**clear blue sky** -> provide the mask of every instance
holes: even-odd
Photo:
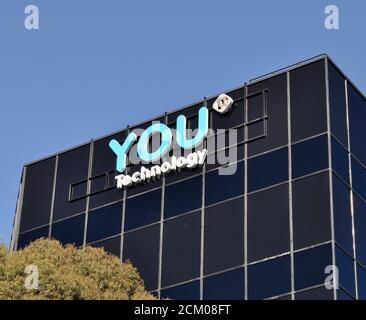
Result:
[[[138,0],[134,1],[118,0],[1,0],[0,7],[0,134],[1,139],[0,166],[0,233],[4,242],[9,243],[21,170],[25,163],[89,140],[151,117],[241,84],[254,77],[322,53],[328,53],[362,91],[366,93],[366,43],[364,36],[366,25],[366,2],[362,0],[301,0],[230,0],[226,1],[210,0]],[[324,7],[329,4],[337,4],[340,11],[340,31],[329,31],[324,28]],[[37,5],[40,11],[40,31],[29,31],[24,28],[24,8],[30,4]]]

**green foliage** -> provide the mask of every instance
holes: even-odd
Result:
[[[101,248],[86,247],[79,249],[71,245],[63,246],[56,240],[39,239],[23,249],[15,252],[8,252],[5,247],[0,246],[0,299],[69,299],[74,300],[95,299],[102,300],[106,299],[113,300],[117,299],[128,300],[150,300],[156,298],[145,291],[143,283],[136,269],[129,263],[121,263],[118,258],[107,253]],[[25,280],[30,275],[25,273],[25,268],[30,265],[38,267],[39,281],[38,289],[29,290],[25,286]]]

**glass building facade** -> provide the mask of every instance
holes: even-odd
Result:
[[[366,99],[325,54],[248,82],[236,89],[226,92],[234,101],[233,109],[225,115],[212,112],[212,106],[217,97],[210,97],[177,111],[166,113],[162,116],[24,166],[18,199],[11,246],[13,250],[25,247],[31,241],[41,237],[55,238],[65,244],[72,243],[78,246],[90,245],[104,248],[124,261],[129,260],[138,268],[148,290],[161,298],[186,299],[268,299],[295,300],[318,299],[366,299],[366,150],[363,139],[366,135]],[[225,169],[234,168],[232,175],[220,175],[220,163],[211,161],[196,169],[169,174],[153,182],[122,190],[116,188],[115,156],[107,146],[111,138],[123,142],[129,132],[136,128],[147,128],[154,119],[174,128],[177,116],[183,113],[187,118],[188,127],[194,129],[197,124],[197,112],[203,104],[210,110],[209,127],[213,129],[226,129],[221,134],[224,140],[229,129],[236,129],[238,139],[233,146],[229,142],[220,150],[209,150],[208,159],[218,159],[234,148],[237,153],[234,161],[225,165]],[[339,288],[327,289],[324,283],[329,273],[328,266],[337,266]],[[126,172],[135,172],[140,165],[129,164]],[[203,145],[208,145],[208,140],[219,137],[208,136]],[[171,157],[176,146],[166,157]]]

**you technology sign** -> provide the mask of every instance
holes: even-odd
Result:
[[[185,168],[191,169],[203,165],[207,156],[207,149],[200,150],[190,153],[184,157],[178,157],[172,156],[170,160],[162,163],[161,165],[154,165],[149,168],[141,167],[140,171],[137,171],[130,175],[124,173],[126,169],[127,161],[127,156],[133,144],[138,140],[137,147],[137,155],[143,162],[152,163],[161,159],[168,153],[172,146],[173,138],[173,132],[166,124],[160,123],[154,123],[141,134],[139,140],[136,133],[130,132],[125,141],[121,144],[115,139],[111,140],[109,145],[116,156],[116,170],[121,174],[116,176],[117,184],[117,188],[121,188],[130,186],[149,181],[167,173]],[[191,150],[200,145],[208,133],[208,129],[209,110],[205,107],[200,107],[198,114],[198,128],[193,138],[187,138],[187,123],[185,115],[178,116],[176,123],[175,138],[176,144],[181,148],[187,150]],[[214,104],[214,110],[221,113],[227,112],[234,101],[227,95],[221,95]],[[160,146],[154,151],[148,150],[153,136],[159,136]]]
[[[207,149],[190,153],[187,157],[181,157],[177,158],[173,155],[170,162],[165,162],[160,165],[155,165],[148,169],[142,166],[140,171],[135,172],[131,175],[126,175],[122,173],[126,170],[127,159],[127,155],[131,147],[138,137],[134,132],[131,132],[121,146],[117,140],[111,140],[109,146],[117,156],[116,169],[121,174],[116,177],[117,183],[117,187],[121,188],[125,186],[130,186],[138,183],[147,182],[152,179],[159,178],[162,174],[166,174],[172,171],[185,168],[194,168],[203,164],[207,155]],[[165,156],[172,146],[173,136],[172,130],[166,125],[162,123],[154,123],[143,132],[138,141],[137,148],[137,153],[140,159],[145,162],[152,163],[160,159]],[[180,148],[191,150],[200,144],[207,135],[208,131],[208,110],[205,106],[199,110],[198,119],[198,129],[196,134],[193,138],[187,139],[186,117],[181,115],[177,118],[176,133],[176,142]],[[160,134],[161,140],[159,148],[153,152],[149,150],[150,141],[153,135]]]

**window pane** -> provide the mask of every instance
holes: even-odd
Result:
[[[307,174],[325,169],[329,167],[328,158],[328,148],[327,135],[322,135],[322,136],[309,140],[296,144],[292,146],[292,169],[293,179]]]
[[[204,273],[208,274],[233,267],[242,264],[244,260],[244,199],[240,198],[226,203],[205,209],[204,258]]]
[[[238,144],[244,142],[244,126],[242,126],[237,128],[228,130],[215,132],[217,134],[215,134],[208,136],[207,141],[207,148],[208,152],[211,152],[221,150]]]
[[[329,92],[330,108],[331,131],[341,142],[344,146],[348,147],[347,134],[347,122],[346,109],[345,86],[345,80],[342,75],[338,72],[334,66],[329,61],[328,66]]]
[[[293,70],[290,74],[291,88],[291,117],[292,141],[296,141],[318,134],[327,130],[326,94],[325,79],[325,64],[323,60]]]
[[[364,199],[366,199],[366,169],[357,161],[353,158],[351,164],[352,168],[352,183],[354,191],[355,191]]]
[[[199,276],[200,272],[200,248],[201,226],[201,212],[197,212],[164,222],[163,248],[162,279],[162,286],[166,286],[195,278]]]
[[[329,173],[322,173],[293,182],[293,217],[294,239],[294,248],[298,249],[326,241],[331,239],[331,223],[330,206]]]
[[[167,186],[165,189],[165,198],[164,217],[167,218],[171,217],[190,211],[200,208],[202,205],[202,175],[171,185]],[[186,200],[189,199],[189,201]]]
[[[287,145],[288,141],[287,112],[287,86],[286,73],[255,84],[248,87],[248,93],[251,94],[268,88],[267,95],[267,112],[268,110],[267,131],[268,134],[265,138],[254,141],[248,144],[248,155],[251,156],[282,146]],[[251,106],[250,99],[248,99],[248,114],[254,110],[252,109],[260,109],[262,103],[261,99],[256,99]],[[263,116],[262,111],[253,116],[252,119],[261,117]]]
[[[76,184],[72,184],[71,186],[70,197],[70,201],[73,201],[79,199],[77,198],[85,197],[87,194],[87,182],[86,180],[84,181]]]
[[[347,150],[342,147],[333,137],[332,139],[332,167],[335,172],[347,183],[349,184],[349,163],[348,154]]]
[[[334,292],[333,290],[329,290],[322,286],[322,287],[317,288],[300,292],[296,293],[295,296],[295,300],[334,300]]]
[[[353,196],[354,202],[354,208],[355,230],[355,237],[356,245],[357,259],[362,265],[366,267],[366,231],[365,233],[366,227],[366,204],[358,196],[354,194]]]
[[[22,211],[20,225],[20,233],[30,229],[50,223],[50,218],[52,198],[53,185],[55,165],[55,157],[27,166],[26,171],[25,182]]]
[[[253,194],[248,196],[248,260],[251,262],[283,253],[290,250],[289,217],[289,194],[288,185],[284,185]]]
[[[248,190],[249,192],[253,191],[273,185],[288,180],[288,148],[284,148],[279,150],[256,157],[248,160]]]
[[[285,256],[278,258],[248,266],[248,298],[251,300],[263,299],[286,293],[291,291],[291,275],[290,256]]]
[[[360,94],[348,83],[348,94],[349,116],[350,133],[351,145],[351,150],[353,155],[359,160],[366,164],[366,149],[364,145],[364,139],[362,138],[366,136],[366,129],[365,125],[366,119],[366,102]]]
[[[52,229],[51,238],[57,239],[63,244],[75,244],[75,246],[79,246],[83,245],[84,231],[85,214],[80,214],[80,215],[52,224]]]
[[[244,159],[244,144],[243,144],[235,146],[213,153],[207,155],[206,168],[206,172],[219,167],[221,166],[228,165],[231,163]]]
[[[123,242],[123,261],[130,260],[135,268],[136,267],[139,273],[144,280],[145,288],[148,290],[155,290],[158,286],[159,255],[160,227],[158,224],[153,226],[125,234]]]
[[[362,268],[361,266],[357,265],[357,269],[358,285],[358,298],[361,300],[366,300],[366,269]]]
[[[49,231],[49,227],[47,226],[45,227],[44,227],[27,232],[19,235],[17,245],[17,250],[21,249],[25,247],[32,242],[40,238],[48,238]]]
[[[86,198],[75,201],[69,201],[70,185],[86,180],[88,176],[89,156],[90,145],[86,145],[59,155],[57,174],[55,198],[53,219],[54,221],[82,212],[86,210]]]
[[[168,299],[179,300],[199,300],[200,298],[200,282],[198,281],[194,281],[189,283],[181,285],[167,289],[161,291],[161,298],[163,299],[170,298]]]
[[[353,256],[353,249],[352,226],[352,217],[350,201],[350,191],[349,187],[344,184],[336,175],[333,175],[333,186],[334,216],[335,238],[337,243],[350,254]]]
[[[108,206],[89,212],[88,216],[87,229],[87,242],[91,242],[112,236],[121,233],[122,219],[122,207],[123,203],[121,202]]]
[[[130,230],[146,225],[159,221],[161,217],[161,189],[159,189],[154,191],[143,194],[126,200],[125,217],[125,221],[124,230],[126,231]]]
[[[353,295],[351,296],[355,296],[355,281],[354,266],[354,262],[352,258],[347,255],[344,251],[337,247],[336,248],[336,266],[338,267],[339,273],[339,283],[340,287],[344,289],[347,293]]]
[[[205,278],[204,281],[203,287],[204,300],[244,300],[244,270],[242,269],[232,271],[226,272],[221,274]]]
[[[332,264],[332,245],[324,245],[295,253],[294,258],[295,286],[295,290],[300,290],[305,288],[323,284],[327,276],[324,272],[326,267]]]
[[[98,193],[89,197],[89,209],[93,209],[110,203],[118,201],[123,199],[123,190],[115,188],[109,190]]]
[[[117,236],[117,237],[93,243],[91,246],[96,247],[102,247],[107,252],[118,257],[120,256],[120,252],[121,236]]]
[[[239,162],[224,168],[213,171],[207,173],[205,177],[205,204],[208,205],[238,196],[244,193],[244,162]]]
[[[342,289],[338,289],[337,292],[337,300],[343,300],[347,301],[350,300],[354,300],[354,298],[352,297]]]
[[[91,193],[93,193],[104,190],[106,186],[106,180],[107,176],[105,175],[100,175],[102,176],[98,176],[91,179]]]

